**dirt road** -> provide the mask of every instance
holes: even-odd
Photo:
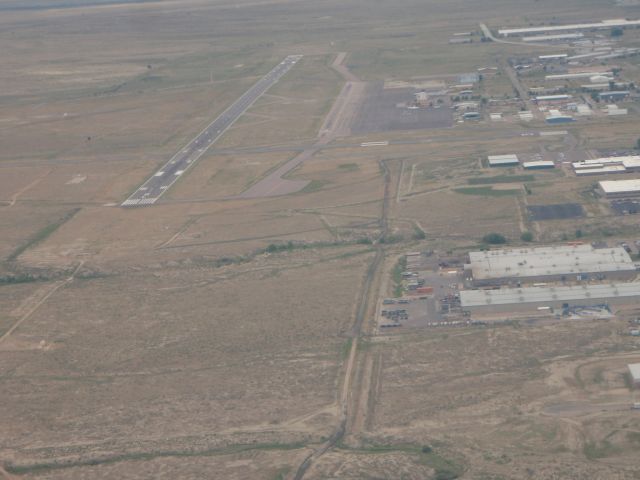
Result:
[[[25,321],[33,315],[39,308],[43,304],[58,290],[65,285],[72,281],[77,273],[83,265],[82,261],[69,277],[64,280],[59,281],[53,284],[49,290],[42,296],[35,299],[33,305],[30,305],[26,311],[0,338],[0,345]]]
[[[354,388],[354,376],[358,359],[358,346],[362,332],[364,320],[374,304],[377,284],[375,280],[379,275],[379,271],[385,256],[383,243],[376,242],[376,253],[367,270],[360,294],[354,323],[350,335],[352,342],[345,368],[344,377],[340,394],[340,422],[328,440],[308,456],[299,467],[292,478],[296,480],[302,480],[312,464],[338,444],[344,437],[349,423],[353,421],[353,404],[363,395],[356,395]],[[388,222],[391,176],[388,166],[385,162],[379,162],[384,173],[384,192],[379,223],[381,227],[381,239],[388,234]],[[372,382],[366,382],[366,389],[372,388]]]

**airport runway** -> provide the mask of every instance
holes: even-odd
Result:
[[[156,172],[127,199],[120,205],[126,207],[147,206],[153,204],[215,143],[248,109],[251,105],[282,78],[302,57],[301,55],[292,55],[287,57],[246,92]]]

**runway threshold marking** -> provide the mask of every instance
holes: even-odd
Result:
[[[191,168],[204,153],[267,91],[271,88],[301,59],[303,55],[289,55],[251,87],[186,145],[181,147],[173,157],[153,174],[131,195],[120,205],[124,207],[145,206],[154,204],[182,175],[187,169]]]

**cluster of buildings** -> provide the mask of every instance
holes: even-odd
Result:
[[[520,160],[516,154],[507,154],[503,155],[492,155],[488,156],[488,163],[489,167],[509,167],[522,165],[523,168],[529,170],[553,168],[555,167],[554,161],[540,160],[528,161],[520,162]]]
[[[460,299],[463,310],[473,313],[531,312],[560,309],[576,305],[624,305],[637,304],[640,300],[640,282],[633,282],[637,275],[637,268],[626,250],[621,247],[597,248],[584,244],[558,246],[509,249],[471,252],[465,270],[466,281],[473,288],[460,291]]]
[[[572,163],[572,168],[577,176],[600,175],[605,174],[628,173],[640,171],[640,155],[630,155],[632,156],[606,157],[590,159]]]

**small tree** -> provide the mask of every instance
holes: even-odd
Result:
[[[624,30],[622,28],[618,27],[614,27],[611,31],[611,36],[614,37],[619,37],[623,35],[624,34]]]
[[[498,233],[490,233],[486,235],[482,238],[482,242],[489,244],[504,244],[508,241],[507,240],[504,236]]]
[[[521,240],[525,242],[529,242],[533,241],[533,234],[529,231],[524,231],[521,236]]]
[[[639,138],[636,143],[636,148],[640,150],[640,138]]]

